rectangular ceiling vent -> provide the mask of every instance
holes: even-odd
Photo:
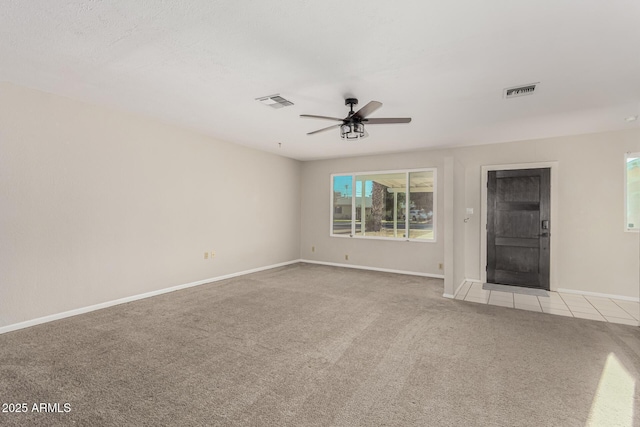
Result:
[[[276,94],[277,95],[273,95],[257,98],[255,99],[263,104],[271,107],[277,109],[289,106],[294,105],[292,102]]]
[[[538,90],[539,82],[515,87],[513,87],[504,89],[503,95],[505,99],[508,99],[523,96],[529,95],[533,95]]]

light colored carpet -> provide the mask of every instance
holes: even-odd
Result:
[[[640,328],[444,299],[442,280],[305,264],[297,264],[130,303],[10,333],[0,335],[0,396],[3,403],[70,403],[70,413],[0,413],[0,425],[178,426],[207,425],[281,426],[585,426],[589,420],[608,419],[614,425],[633,425],[634,414],[640,414],[639,394],[635,385],[640,373]],[[607,360],[616,362],[602,375]]]

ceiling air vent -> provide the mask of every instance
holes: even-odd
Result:
[[[271,107],[277,109],[293,105],[295,105],[291,102],[277,94],[258,98],[255,99],[263,104]]]
[[[539,82],[515,87],[513,87],[504,89],[503,95],[505,99],[508,99],[523,96],[529,95],[533,95],[538,90]]]

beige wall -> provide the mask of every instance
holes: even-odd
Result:
[[[465,219],[469,220],[478,212],[474,208],[474,215],[466,215],[466,178],[465,169],[460,161],[456,160],[453,163],[454,210],[452,222],[453,232],[453,291],[455,292],[464,280],[467,279],[466,270],[466,239],[467,223]]]
[[[0,87],[0,327],[52,314],[200,280],[297,259],[299,255],[300,205],[300,162],[226,143],[141,117],[87,105],[60,97],[3,83]],[[215,260],[203,260],[203,252],[213,250],[217,253]]]
[[[552,254],[552,262],[556,267],[558,288],[634,297],[640,294],[639,261],[639,233],[624,233],[624,152],[640,150],[640,129],[531,141],[399,154],[305,162],[302,168],[302,213],[301,258],[327,262],[345,263],[442,275],[436,265],[444,259],[442,226],[444,222],[442,194],[444,157],[454,157],[454,190],[464,191],[464,197],[456,196],[454,202],[454,243],[459,246],[462,235],[465,243],[463,255],[455,251],[454,259],[465,264],[464,275],[469,279],[480,279],[480,258],[481,166],[488,165],[558,161],[559,223],[552,225],[552,239],[557,239],[557,253]],[[329,177],[331,173],[415,168],[438,167],[438,242],[432,244],[329,238]],[[466,207],[474,208],[474,213],[467,224],[462,221]],[[455,280],[460,281],[462,274],[455,268]],[[344,253],[350,253],[350,262],[344,261]],[[316,246],[316,253],[311,252],[311,246]],[[464,186],[459,180],[464,174]]]

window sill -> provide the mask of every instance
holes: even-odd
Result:
[[[330,233],[330,237],[343,238],[349,239],[368,240],[388,241],[395,242],[405,242],[428,243],[436,243],[438,239],[426,239],[404,238],[405,237],[399,238],[382,237],[368,236],[361,236],[357,235],[353,236],[349,235],[331,234]]]

